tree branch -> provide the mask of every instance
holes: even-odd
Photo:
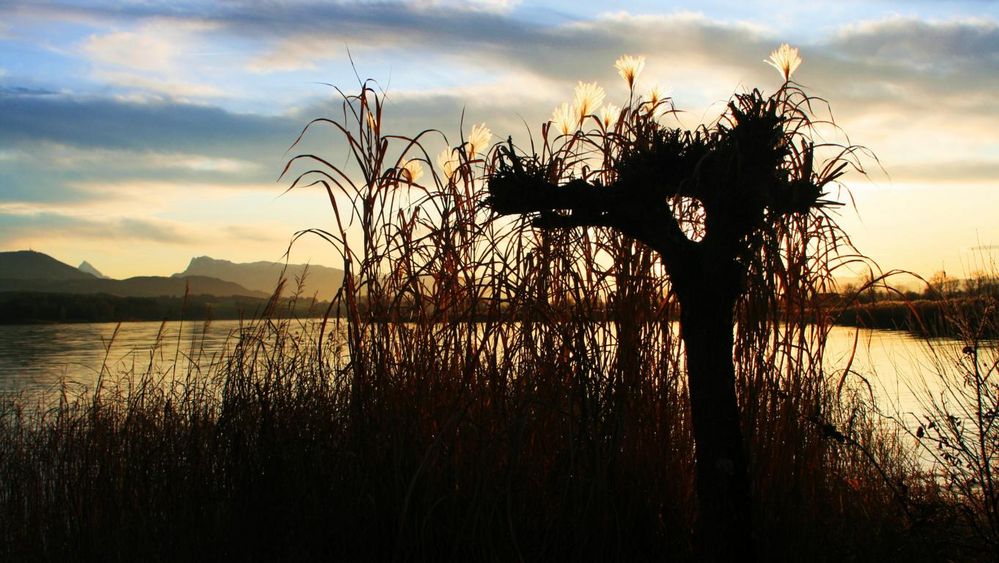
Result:
[[[606,227],[616,229],[629,236],[644,243],[664,255],[667,260],[681,260],[695,248],[696,244],[684,235],[666,200],[636,199],[616,185],[609,186],[595,185],[579,179],[558,186],[523,171],[516,171],[517,166],[509,166],[493,176],[488,183],[489,197],[486,203],[500,215],[538,213],[531,224],[539,228]]]

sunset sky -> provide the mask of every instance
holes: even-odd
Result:
[[[0,2],[0,250],[35,249],[74,265],[86,259],[109,276],[166,275],[183,270],[192,256],[205,255],[237,261],[280,260],[295,230],[331,226],[330,212],[321,193],[304,189],[281,195],[288,183],[277,181],[292,142],[310,118],[335,115],[338,98],[327,82],[352,92],[358,88],[348,49],[361,78],[374,78],[388,93],[384,128],[404,135],[436,127],[455,139],[463,111],[466,128],[484,121],[498,138],[524,138],[524,121],[537,130],[557,103],[570,99],[576,81],[598,81],[618,106],[628,93],[612,64],[622,54],[644,55],[648,61],[637,89],[664,86],[690,126],[716,118],[733,92],[757,87],[771,93],[782,81],[762,60],[783,41],[799,47],[804,61],[794,77],[813,94],[828,100],[836,120],[852,142],[868,147],[881,162],[866,161],[873,174],[846,178],[857,207],[844,208],[838,217],[858,248],[886,268],[906,268],[928,276],[941,269],[957,277],[988,267],[999,250],[999,1],[632,2],[594,2],[443,1],[314,3],[305,1],[150,1],[124,2]],[[336,253],[319,243],[305,243],[292,250],[291,261],[336,265]],[[345,157],[338,144],[312,145],[335,160]]]

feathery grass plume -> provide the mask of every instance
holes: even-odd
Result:
[[[610,129],[618,120],[621,109],[613,104],[607,104],[601,108],[600,119],[601,123],[605,129]]]
[[[454,150],[449,147],[445,147],[437,156],[437,163],[444,174],[446,179],[451,180],[461,164],[454,154]]]
[[[632,89],[637,79],[645,65],[645,56],[638,56],[624,55],[615,62],[615,67],[622,78],[627,82],[629,89]]]
[[[768,59],[764,62],[774,67],[783,78],[785,82],[789,81],[791,76],[802,62],[797,48],[791,48],[788,43],[783,43],[771,53]]]
[[[424,176],[423,166],[419,160],[408,160],[401,169],[401,177],[406,181],[410,183],[414,183]]]
[[[564,102],[553,110],[551,121],[555,126],[563,135],[567,135],[577,130],[579,126],[578,114],[574,110],[568,103]]]
[[[468,137],[466,144],[468,157],[473,158],[487,147],[492,137],[490,129],[483,123],[473,127]]]
[[[656,112],[658,108],[666,99],[666,91],[658,84],[654,84],[647,94],[647,101],[641,106],[647,113],[652,114]]]
[[[575,88],[574,101],[574,107],[577,113],[577,119],[579,123],[583,122],[587,116],[594,114],[601,106],[605,98],[605,90],[595,82],[589,83],[584,83],[580,81]]]

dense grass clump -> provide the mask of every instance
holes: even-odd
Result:
[[[24,561],[186,561],[190,560],[295,561],[602,561],[693,560],[690,531],[694,521],[693,453],[682,348],[675,324],[677,302],[663,267],[649,249],[601,228],[538,233],[519,220],[489,220],[481,206],[481,185],[474,171],[492,161],[472,139],[447,152],[438,171],[424,150],[434,133],[408,140],[383,133],[382,98],[365,85],[359,95],[345,97],[341,119],[314,122],[332,126],[346,137],[352,165],[337,169],[319,155],[297,156],[288,169],[306,164],[292,187],[315,185],[327,193],[334,217],[333,228],[311,232],[329,240],[341,255],[345,282],[320,325],[284,319],[270,311],[234,334],[225,354],[218,358],[103,375],[98,387],[82,397],[64,393],[43,409],[8,400],[0,413],[0,559]],[[957,524],[939,516],[935,484],[922,478],[894,428],[885,426],[837,374],[823,371],[823,340],[831,325],[820,298],[830,281],[824,217],[807,215],[768,241],[763,268],[781,280],[741,300],[735,352],[738,392],[752,475],[757,548],[767,560],[856,561],[933,561],[960,551],[938,540]],[[598,142],[609,134],[606,123],[601,130],[557,136],[546,126],[542,153],[568,173],[611,154]],[[678,206],[696,228],[696,203]]]

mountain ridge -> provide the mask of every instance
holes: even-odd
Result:
[[[249,289],[235,282],[206,276],[193,275],[185,276],[137,276],[121,280],[97,277],[93,274],[71,266],[43,253],[30,250],[0,252],[0,292],[37,292],[85,294],[106,294],[124,297],[182,297],[186,295],[210,295],[222,297],[237,296],[267,298],[272,293]]]
[[[168,276],[136,276],[120,280],[107,277],[85,260],[76,268],[43,253],[30,250],[0,252],[0,291],[94,294],[102,293],[125,297],[147,297],[197,295],[268,297],[272,295],[280,280],[285,280],[284,294],[288,295],[298,290],[299,281],[304,277],[300,293],[305,297],[317,296],[321,299],[329,299],[343,283],[344,275],[343,270],[324,266],[263,261],[239,263],[204,255],[193,257],[184,271]]]
[[[269,294],[273,292],[281,279],[286,279],[285,296],[296,288],[297,280],[305,275],[301,293],[306,296],[318,295],[320,299],[327,299],[335,293],[342,283],[344,274],[340,269],[323,266],[304,264],[285,264],[277,262],[262,261],[239,263],[207,256],[193,257],[185,270],[172,276],[177,277],[196,275],[206,276],[237,283],[251,290],[264,292]]]
[[[97,279],[94,275],[80,270],[62,262],[46,254],[30,250],[0,252],[0,279],[29,280],[39,279],[54,280],[88,280]]]

